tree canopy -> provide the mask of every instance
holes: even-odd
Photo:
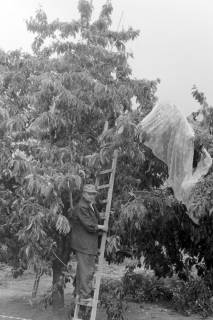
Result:
[[[187,208],[175,199],[171,190],[162,187],[158,190],[152,189],[148,191],[142,190],[135,192],[126,204],[120,208],[120,220],[117,226],[118,229],[117,234],[121,234],[121,240],[123,247],[128,249],[131,254],[139,257],[143,253],[145,260],[145,264],[155,270],[156,275],[160,276],[170,276],[176,273],[185,280],[189,279],[191,267],[195,266],[199,275],[209,277],[211,287],[212,267],[213,263],[212,256],[212,234],[213,218],[212,214],[213,210],[213,178],[212,166],[208,173],[197,183],[193,189],[192,196],[193,205],[190,210],[194,211],[199,218],[199,225],[195,224],[188,216]],[[193,167],[195,169],[201,156],[202,149],[204,146],[213,157],[213,148],[211,124],[212,122],[212,106],[208,104],[204,93],[200,93],[198,89],[194,86],[192,92],[193,96],[198,100],[201,106],[197,113],[193,113],[188,119],[195,132],[194,156]]]
[[[83,183],[94,181],[96,168],[105,162],[107,157],[105,138],[107,133],[111,148],[119,147],[125,151],[120,158],[120,169],[126,179],[121,190],[119,178],[116,184],[116,194],[122,198],[122,194],[138,185],[137,172],[133,174],[133,165],[127,175],[128,162],[130,158],[137,166],[137,171],[142,171],[138,163],[143,163],[147,168],[147,172],[151,172],[152,165],[145,161],[144,152],[140,151],[135,139],[131,134],[137,121],[151,110],[157,99],[155,94],[159,80],[133,79],[128,61],[132,56],[126,49],[126,43],[139,35],[139,31],[133,29],[112,31],[111,26],[112,5],[108,1],[103,7],[97,20],[92,20],[92,4],[84,0],[80,0],[78,7],[80,19],[70,22],[48,21],[45,12],[40,9],[27,22],[27,29],[36,35],[32,45],[33,55],[16,50],[12,52],[1,52],[0,59],[2,73],[0,88],[0,133],[1,155],[0,159],[1,209],[1,259],[13,265],[21,273],[29,264],[34,266],[35,270],[53,268],[53,282],[57,283],[63,266],[61,260],[66,266],[70,253],[70,236],[69,209],[78,199]],[[137,100],[138,106],[137,110],[132,110],[132,98]],[[118,129],[121,122],[125,124],[125,130],[119,133]],[[117,132],[115,141],[111,136]]]

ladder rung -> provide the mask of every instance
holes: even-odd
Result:
[[[98,190],[106,188],[109,188],[110,185],[108,184],[103,184],[105,185],[101,185],[97,187]]]
[[[76,302],[77,305],[81,305],[89,307],[92,307],[95,301],[94,299],[90,302],[86,302],[80,301]],[[96,301],[99,302],[99,301],[100,300]]]
[[[103,175],[104,174],[111,173],[112,172],[112,168],[104,170],[103,170],[98,173],[98,175]]]
[[[89,303],[83,302],[78,302],[75,304],[83,306],[92,307],[93,303],[94,302],[87,302]]]

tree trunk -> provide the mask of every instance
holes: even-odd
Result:
[[[53,297],[52,295],[53,301],[53,310],[56,311],[62,310],[64,306],[64,277],[62,273],[63,266],[60,261],[55,260],[53,263]]]
[[[53,275],[53,280],[52,282],[53,286],[52,301],[52,305],[54,313],[55,314],[63,313],[64,309],[64,296],[65,278],[63,272],[66,267],[70,257],[71,249],[70,245],[71,241],[71,235],[70,233],[65,236],[63,236],[56,234],[57,247],[57,251],[55,252],[53,251],[55,258],[53,261],[52,265]],[[67,215],[67,211],[70,205],[69,200],[68,203],[67,207],[65,206],[65,212]],[[62,316],[58,316],[60,317],[58,318],[62,320]]]
[[[39,268],[36,273],[36,274],[33,287],[32,294],[32,298],[36,298],[37,293],[40,280],[40,279],[43,274],[43,270],[40,268]]]

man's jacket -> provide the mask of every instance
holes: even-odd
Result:
[[[97,255],[98,245],[98,226],[100,218],[97,209],[89,204],[83,197],[73,211],[71,220],[72,224],[71,247],[75,250],[84,253],[93,255]]]

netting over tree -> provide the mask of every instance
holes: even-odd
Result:
[[[169,176],[167,182],[173,189],[176,198],[181,201],[186,205],[190,213],[191,198],[190,198],[193,188],[202,176],[204,176],[208,171],[212,163],[211,157],[204,147],[202,150],[202,155],[195,169],[193,168],[194,146],[195,135],[193,130],[187,120],[176,105],[164,104],[159,104],[153,108],[153,110],[140,122],[139,127],[143,140],[146,133],[145,143],[159,159],[168,165],[168,170]],[[196,222],[198,217],[192,214],[191,218]]]

